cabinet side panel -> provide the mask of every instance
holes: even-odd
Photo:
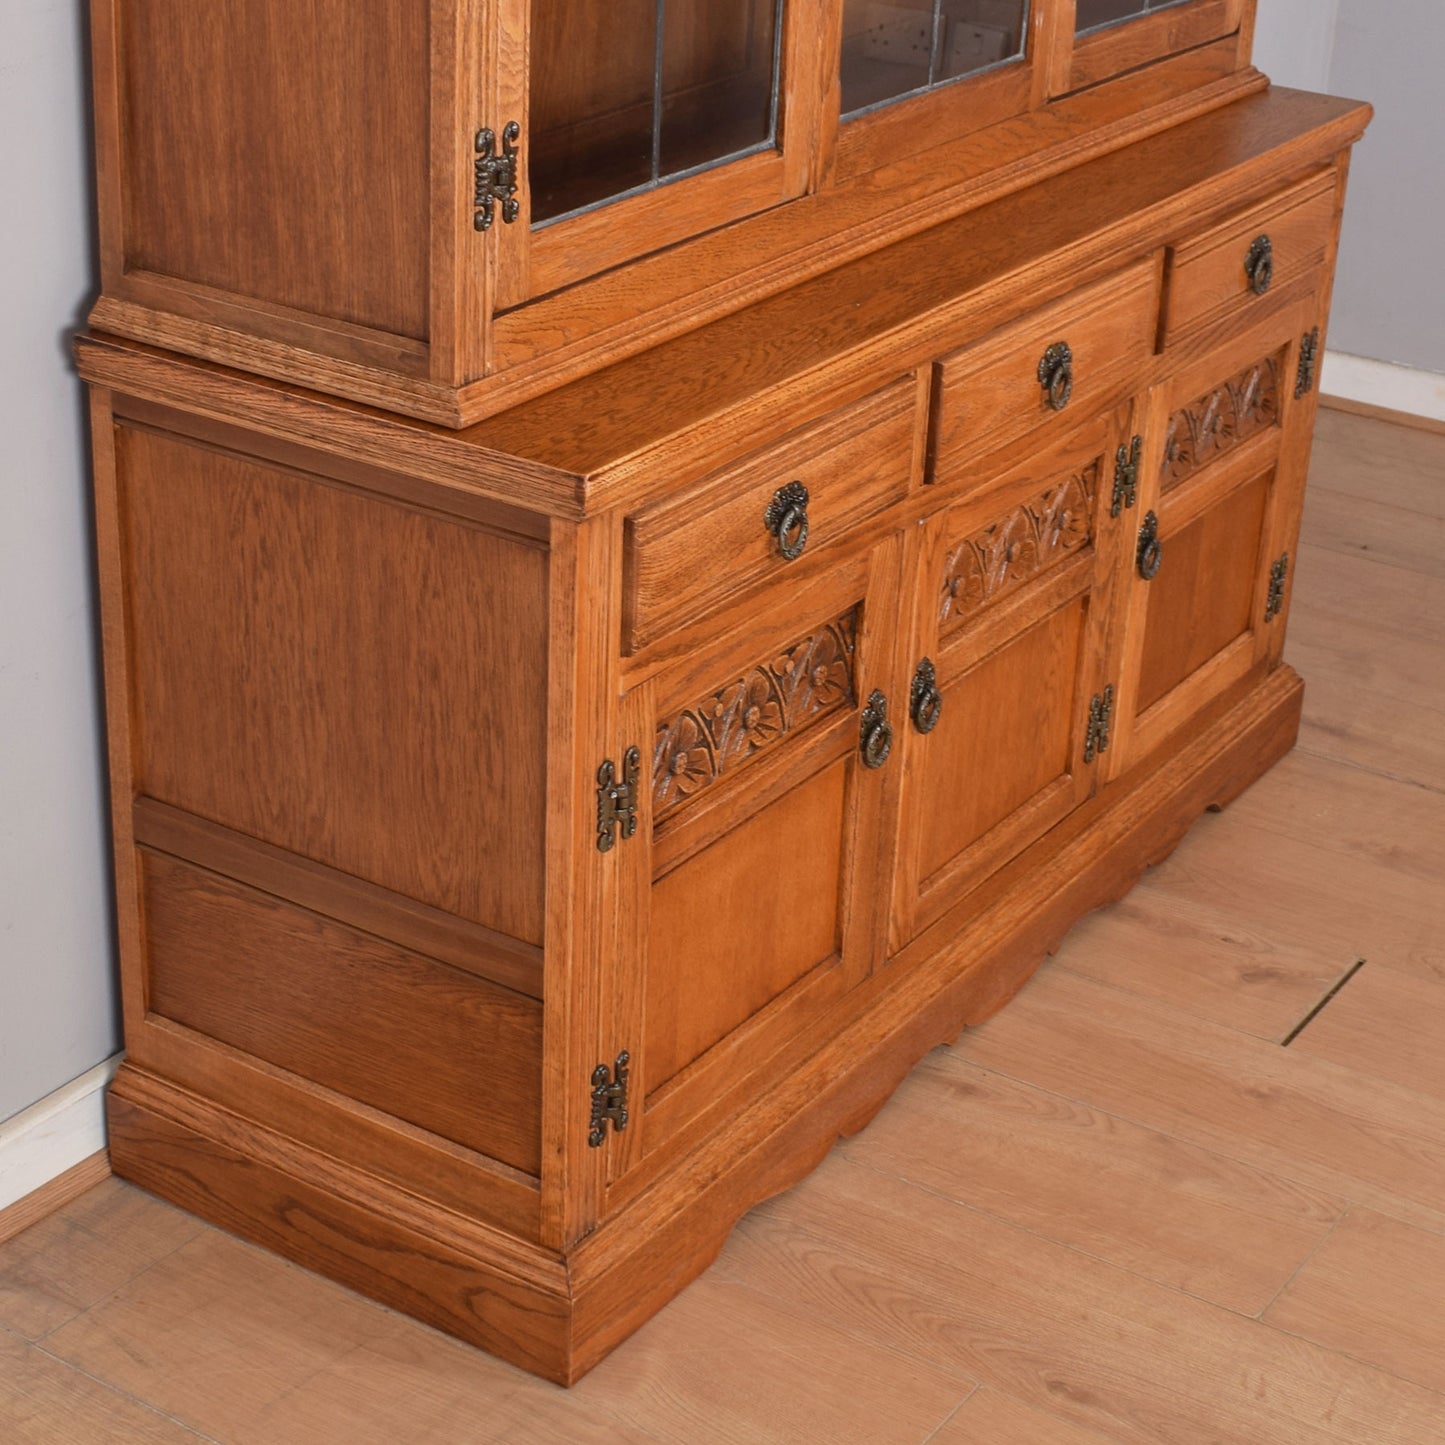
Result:
[[[151,1010],[201,1034],[532,1174],[539,1168],[541,1005],[455,969],[162,854],[142,850]]]
[[[124,425],[116,438],[133,663],[139,793],[532,944],[542,942],[547,559],[544,548],[251,457]]]
[[[429,6],[409,0],[232,0],[200,5],[191,0],[125,0],[117,7],[126,269],[152,272],[244,297],[419,339],[427,337],[429,289]]]

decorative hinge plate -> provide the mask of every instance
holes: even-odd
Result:
[[[474,228],[483,233],[491,228],[499,207],[503,223],[510,224],[516,221],[520,212],[520,203],[515,199],[518,186],[518,156],[517,143],[520,137],[520,125],[513,120],[502,129],[500,153],[497,148],[497,136],[491,128],[483,127],[476,133],[475,141]]]
[[[614,1070],[610,1070],[606,1064],[598,1063],[591,1077],[591,1114],[588,1144],[593,1148],[601,1147],[606,1140],[609,1122],[615,1131],[623,1131],[628,1125],[628,1098],[630,1054],[624,1050],[617,1057]]]
[[[1142,452],[1142,436],[1135,435],[1129,444],[1119,446],[1116,455],[1116,465],[1111,510],[1111,516],[1118,517],[1124,508],[1133,508],[1137,501],[1137,490]]]
[[[636,747],[629,747],[624,755],[621,776],[617,772],[616,766],[611,759],[604,760],[597,772],[597,826],[596,847],[599,852],[608,852],[615,846],[618,830],[624,839],[633,837],[637,827],[637,806],[640,753]]]
[[[1099,756],[1106,752],[1109,746],[1115,693],[1113,685],[1107,685],[1102,692],[1091,699],[1084,751],[1084,762],[1089,765]]]
[[[1284,553],[1271,567],[1264,618],[1267,623],[1276,619],[1283,609],[1286,585],[1289,567],[1289,553]]]
[[[1319,358],[1320,330],[1316,327],[1301,339],[1298,370],[1295,391],[1296,400],[1302,398],[1314,389]]]

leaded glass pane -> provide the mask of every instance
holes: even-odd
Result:
[[[775,144],[779,90],[780,0],[609,0],[608,5],[582,5],[576,0],[532,0],[531,133],[527,146],[533,223],[543,223]]]
[[[841,74],[842,112],[846,116],[980,72],[1024,56],[1029,0],[845,0]]]
[[[1188,0],[1077,0],[1076,31],[1081,33],[1106,27],[1183,3]]]

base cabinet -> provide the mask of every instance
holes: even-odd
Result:
[[[921,1055],[1002,1005],[1080,915],[1121,895],[1209,807],[1228,802],[1293,744],[1301,687],[1280,654],[1348,151],[1366,119],[1361,108],[1286,93],[1248,96],[924,230],[455,431],[104,334],[77,343],[92,395],[127,1056],[110,1098],[116,1171],[213,1220],[554,1380],[573,1382],[707,1265],[742,1212],[815,1166],[838,1136],[862,1126]],[[1115,36],[1080,34],[1074,65],[1115,63]]]

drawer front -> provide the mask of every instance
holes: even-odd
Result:
[[[949,483],[976,460],[1036,432],[1040,445],[1063,435],[1082,417],[1105,406],[1121,389],[1132,389],[1134,379],[1154,351],[1159,301],[1159,272],[1154,260],[1147,260],[1074,293],[937,362],[935,377],[935,408],[930,481]]]
[[[754,583],[789,576],[851,528],[905,496],[919,471],[918,385],[909,376],[705,478],[700,483],[627,519],[624,644],[629,654],[685,624]]]
[[[1335,179],[1332,173],[1298,184],[1261,204],[1235,216],[1170,250],[1164,335],[1166,345],[1213,324],[1248,313],[1251,308],[1261,306],[1272,291],[1323,267],[1335,219]]]

